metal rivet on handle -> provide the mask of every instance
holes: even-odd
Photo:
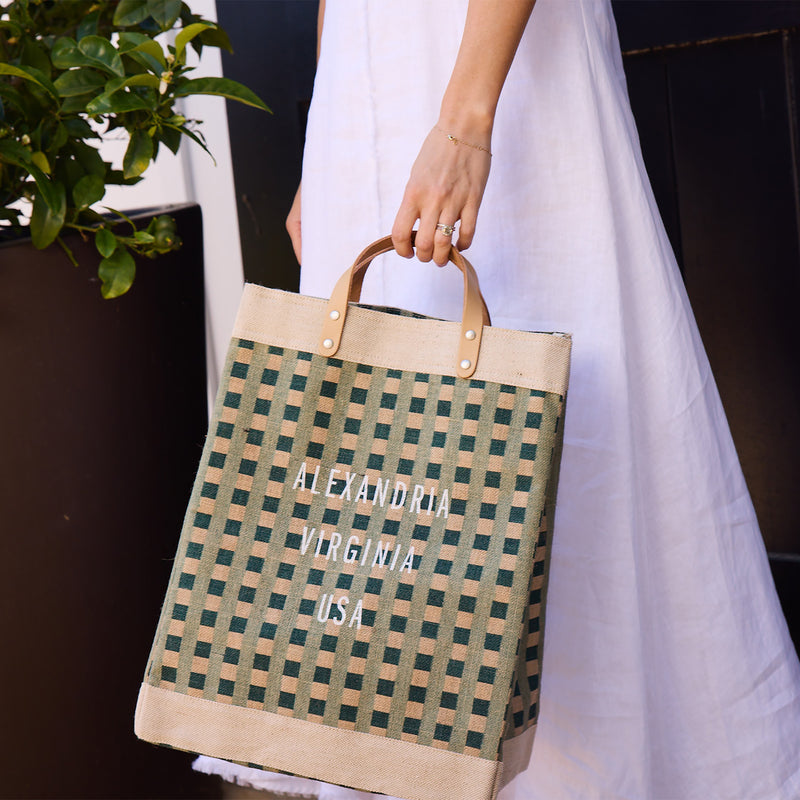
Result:
[[[339,319],[340,317],[340,312],[337,310],[332,310],[329,315],[330,319],[334,320],[334,321]]]
[[[460,368],[464,370],[470,369],[471,365],[471,361],[467,359],[465,359],[460,362]]]
[[[333,340],[329,338],[325,339],[322,343],[325,349],[329,349],[333,348],[334,344]]]
[[[476,337],[476,333],[475,331],[470,329],[465,332],[465,337],[466,339],[471,341],[475,339]]]

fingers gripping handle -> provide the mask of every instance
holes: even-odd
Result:
[[[318,349],[322,355],[333,356],[338,351],[350,302],[358,302],[366,270],[375,257],[394,249],[391,238],[387,236],[371,244],[359,255],[351,268],[340,277],[332,293],[327,307]],[[484,325],[490,325],[491,321],[479,285],[477,276],[472,266],[455,247],[451,246],[449,258],[464,274],[464,301],[456,371],[459,377],[469,378],[476,370]],[[414,241],[412,231],[412,246]]]

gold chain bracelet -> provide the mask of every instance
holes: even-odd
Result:
[[[445,131],[436,124],[434,128],[444,134],[450,142],[451,142],[455,145],[462,144],[477,150],[485,152],[492,158],[492,154],[488,148],[482,145],[469,143],[450,134]]]

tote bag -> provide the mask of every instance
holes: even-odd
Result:
[[[528,764],[537,716],[545,588],[569,366],[570,338],[565,334],[519,332],[491,327],[474,269],[453,247],[450,258],[465,273],[463,321],[440,321],[392,309],[357,305],[363,276],[373,257],[392,248],[388,237],[369,246],[341,277],[329,301],[250,285],[245,288],[194,490],[190,500],[170,582],[136,710],[136,734],[150,742],[410,800],[491,800],[503,783]]]

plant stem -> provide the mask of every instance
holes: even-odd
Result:
[[[74,267],[78,267],[79,265],[74,255],[71,250],[62,239],[60,236],[56,236],[56,240]]]

